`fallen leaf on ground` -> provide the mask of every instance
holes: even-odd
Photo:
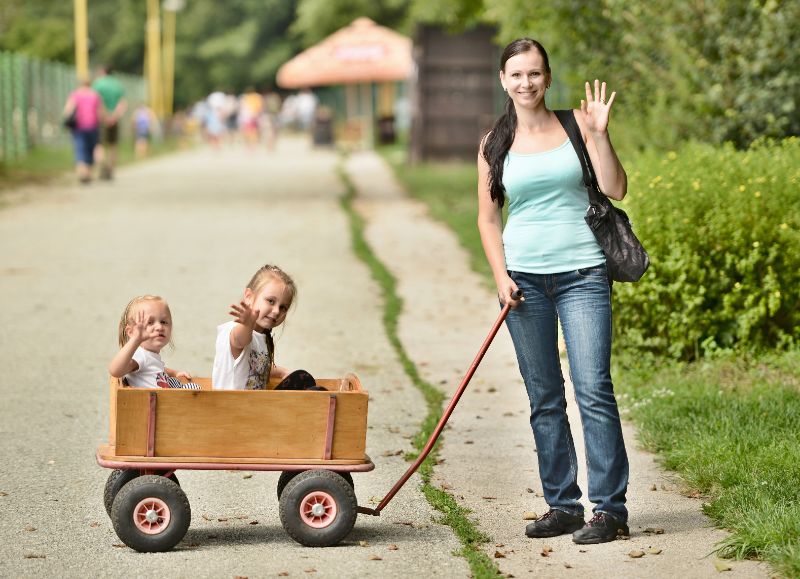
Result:
[[[365,540],[361,540],[358,542],[360,547],[365,547],[369,546],[369,545],[368,541]]]
[[[496,543],[495,547],[500,548],[504,547],[504,544],[500,543]]]
[[[649,488],[650,491],[655,491],[657,490],[657,486],[654,484],[652,484]]]
[[[253,520],[248,523],[251,525],[257,525],[260,523],[256,520]]]
[[[226,517],[220,517],[216,520],[219,522],[227,522],[228,520],[228,518]]]
[[[650,547],[648,550],[648,552],[649,554],[658,555],[662,553],[662,549],[654,547]]]
[[[99,522],[95,521],[88,525],[93,528],[97,527],[99,526]]]
[[[437,465],[441,465],[447,460],[443,458],[440,458],[435,461],[436,466]]]
[[[374,561],[381,561],[382,559],[382,557],[372,554],[374,555],[370,555],[368,559]]]
[[[540,553],[542,557],[549,557],[550,553],[553,552],[552,546],[546,545],[544,546],[543,546]]]
[[[201,516],[203,520],[209,521],[213,520],[210,517],[205,514],[202,514]]]
[[[644,551],[638,550],[633,550],[628,553],[628,556],[632,558],[641,558],[645,555]]]
[[[128,546],[123,543],[116,543],[112,544],[112,547],[119,548],[128,548],[126,547]]]
[[[398,546],[395,544],[391,544],[388,546],[388,550],[392,550],[393,551],[398,550]]]
[[[532,511],[526,511],[523,515],[523,520],[534,520],[538,518],[538,516],[536,512]]]
[[[714,565],[716,570],[721,573],[722,572],[731,571],[733,567],[729,564],[723,561],[719,560],[715,560]]]
[[[563,563],[563,564],[565,568],[570,569],[572,568],[572,565],[566,562]]]
[[[534,490],[530,488],[526,488],[526,492],[531,494],[534,493]]]
[[[210,534],[206,536],[208,537],[206,538],[211,539],[217,539],[218,537],[218,535],[214,534]]]
[[[482,496],[482,499],[491,500],[495,500],[498,498],[495,496]]]
[[[47,555],[29,553],[24,555],[24,558],[29,559],[45,559]]]
[[[506,412],[502,414],[504,415],[502,416],[507,417],[513,417],[514,415],[514,413],[512,412]]]
[[[486,392],[493,393],[497,392],[497,389],[494,387],[489,387]]]
[[[249,479],[253,477],[254,476],[250,473],[246,473],[248,474],[244,474],[242,478],[245,479]]]
[[[474,444],[474,441],[470,440],[467,440],[463,443],[469,445]]]
[[[36,527],[35,527],[31,525],[27,525],[24,529],[25,531],[30,532],[36,531]]]
[[[247,576],[242,576],[238,575],[233,577],[235,578],[233,579],[249,579],[249,577]]]
[[[494,554],[494,558],[505,558],[505,554],[498,550],[496,550]]]
[[[278,573],[278,577],[279,576],[285,577],[283,576],[289,576],[289,573],[285,571],[283,571]]]
[[[664,534],[665,530],[662,528],[649,527],[645,528],[643,532],[645,533],[652,534]]]
[[[3,491],[0,491],[0,497],[3,497],[8,496],[8,493]]]
[[[318,571],[314,568],[310,568],[303,571],[306,573],[315,573]]]
[[[538,491],[534,493],[536,497],[542,497],[545,495],[541,492],[538,492]]]

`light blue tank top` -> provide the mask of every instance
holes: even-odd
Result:
[[[568,139],[562,145],[552,150],[531,154],[520,154],[509,151],[504,165],[503,182],[508,202],[508,219],[503,232],[503,239],[507,270],[541,274],[564,272],[599,265],[606,260],[592,232],[583,218],[589,205],[588,195],[582,181],[582,172],[580,163]]]

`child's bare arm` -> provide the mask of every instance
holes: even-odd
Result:
[[[243,301],[238,304],[232,304],[230,314],[237,323],[232,330],[230,334],[230,344],[232,357],[236,359],[252,340],[252,333],[256,325],[256,321],[260,315],[260,311],[251,307]]]
[[[112,359],[108,368],[110,374],[115,377],[120,378],[138,369],[138,364],[133,360],[133,356],[136,350],[143,341],[157,333],[154,327],[148,332],[144,311],[138,311],[134,320],[128,324],[126,330],[130,332],[129,340],[125,343],[117,354]]]
[[[165,368],[165,371],[168,376],[178,378],[182,378],[191,381],[193,376],[189,373],[181,370],[176,370],[169,368]]]
[[[270,374],[270,378],[273,379],[283,380],[290,372],[288,368],[282,367],[277,365],[273,365]]]

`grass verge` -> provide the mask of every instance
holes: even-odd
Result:
[[[398,321],[403,308],[403,302],[396,290],[396,279],[372,251],[364,236],[365,221],[352,205],[356,195],[355,187],[344,169],[340,165],[339,176],[345,186],[345,193],[341,200],[341,205],[349,220],[354,254],[367,265],[373,278],[379,285],[384,300],[383,321],[386,334],[405,372],[414,385],[423,393],[427,407],[427,414],[413,440],[416,452],[405,456],[409,460],[414,460],[422,450],[442,415],[444,398],[443,393],[421,377],[416,366],[403,347],[397,331]],[[478,530],[468,516],[471,511],[459,505],[449,493],[432,485],[431,479],[438,452],[438,442],[424,462],[420,465],[419,472],[423,481],[422,490],[429,503],[443,515],[437,521],[451,527],[462,544],[462,548],[458,554],[466,559],[475,578],[494,578],[501,577],[499,570],[491,559],[478,546],[490,541],[490,537]]]
[[[797,350],[746,358],[705,360],[694,364],[677,364],[660,358],[630,354],[615,355],[614,373],[622,411],[637,424],[643,446],[663,457],[663,466],[678,473],[690,487],[705,495],[704,511],[718,526],[732,532],[718,547],[720,556],[764,559],[787,577],[800,577],[800,381],[797,370],[800,366],[800,354]],[[475,221],[478,215],[475,194],[476,171],[472,163],[407,166],[403,150],[389,147],[381,151],[410,195],[428,204],[432,215],[451,228],[472,258],[474,269],[492,283],[484,258]]]
[[[43,147],[34,148],[24,158],[7,163],[0,163],[0,191],[30,184],[42,184],[73,171],[73,155],[71,146],[62,146],[49,148]],[[151,143],[148,159],[178,150],[181,146],[176,139]],[[118,148],[118,166],[124,166],[138,161],[135,157],[132,142],[121,142]]]
[[[687,483],[706,497],[702,510],[720,527],[731,530],[731,534],[718,545],[720,556],[765,559],[786,577],[800,577],[800,377],[796,374],[800,363],[800,351],[767,354],[757,358],[729,358],[690,364],[664,365],[655,372],[639,370],[639,362],[623,356],[618,359],[619,374],[625,377],[618,386],[620,404],[623,412],[637,423],[641,442],[648,449],[661,455],[665,468],[678,472]]]

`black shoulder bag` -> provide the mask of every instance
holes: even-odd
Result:
[[[590,204],[585,215],[585,220],[605,254],[608,274],[611,280],[622,282],[635,282],[641,278],[649,266],[649,256],[634,233],[629,219],[626,213],[612,204],[609,198],[600,191],[593,168],[576,120],[572,110],[555,110],[555,114],[565,130],[581,163],[584,184],[587,190]]]

